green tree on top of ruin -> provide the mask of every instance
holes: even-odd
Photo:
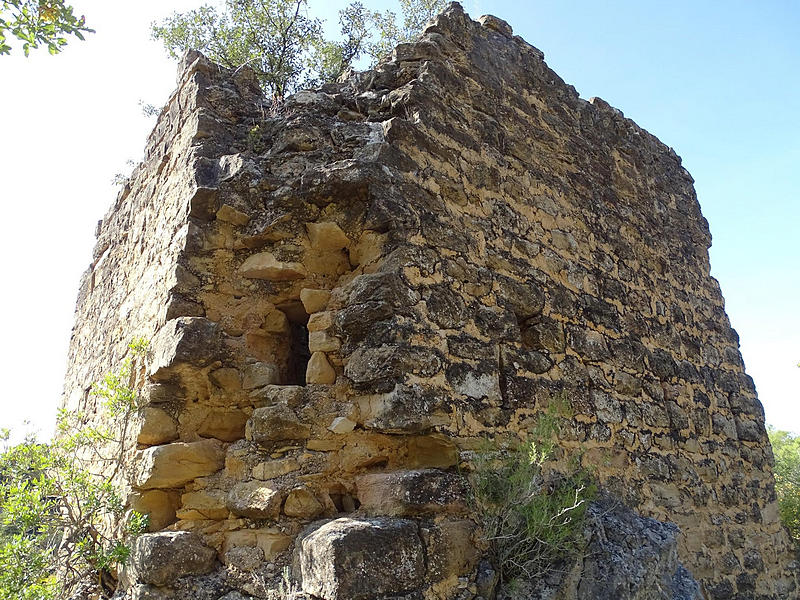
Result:
[[[309,0],[227,0],[222,10],[208,4],[183,13],[175,13],[164,21],[152,24],[152,36],[163,43],[169,55],[175,59],[190,49],[199,50],[228,69],[246,65],[254,70],[264,90],[277,102],[301,87],[310,87],[335,80],[360,60],[366,58],[373,63],[389,52],[399,43],[413,38],[425,24],[446,6],[445,0],[400,0],[402,24],[393,11],[371,11],[360,1],[353,1],[339,13],[340,39],[331,42],[323,37],[323,22],[309,15]]]
[[[84,41],[84,33],[94,32],[88,28],[84,16],[77,17],[72,6],[65,4],[64,0],[3,0],[0,9],[0,55],[12,53],[14,41],[21,42],[23,53],[28,56],[31,50],[46,46],[51,55],[59,53],[68,43],[67,36],[73,36]]]

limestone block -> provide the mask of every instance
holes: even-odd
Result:
[[[246,390],[263,387],[268,385],[277,384],[279,381],[279,370],[277,365],[264,362],[257,362],[246,365],[243,370],[242,387]]]
[[[135,486],[141,489],[180,487],[198,477],[211,475],[222,468],[224,464],[225,453],[221,443],[216,440],[203,440],[197,442],[187,443],[179,442],[148,448],[138,452],[135,463],[137,467]]]
[[[436,388],[415,384],[410,386],[398,385],[389,393],[364,396],[357,398],[360,413],[359,422],[368,428],[372,428],[389,433],[421,433],[432,427],[449,423],[450,418],[446,411],[447,397]]]
[[[160,531],[176,521],[176,510],[180,503],[179,494],[173,491],[155,490],[135,491],[130,494],[128,500],[131,509],[149,517],[149,524],[148,531]]]
[[[423,584],[425,575],[424,550],[414,522],[400,519],[355,519],[341,518],[310,528],[299,540],[297,545],[303,591],[324,600],[366,600],[387,595],[402,595],[417,589]]]
[[[292,544],[292,538],[280,532],[272,530],[256,530],[256,542],[259,548],[261,548],[265,555],[268,559],[287,549]]]
[[[356,478],[357,495],[362,509],[368,514],[398,516],[408,516],[432,513],[457,513],[466,510],[467,485],[463,477],[436,469],[401,471],[389,473],[370,473]]]
[[[287,516],[305,519],[310,519],[316,517],[324,511],[324,507],[316,497],[306,488],[300,487],[290,491],[285,501],[283,511]]]
[[[217,209],[218,193],[216,188],[206,187],[201,186],[194,189],[193,194],[189,201],[190,211],[191,216],[195,217],[202,220],[207,221],[211,220],[214,216]]]
[[[147,445],[154,445],[163,444],[174,440],[178,438],[177,424],[173,418],[165,411],[159,408],[148,406],[141,411],[141,427],[137,437],[137,443]]]
[[[276,309],[271,311],[267,314],[261,327],[265,332],[279,334],[288,332],[289,327],[288,318],[283,311]]]
[[[331,294],[330,290],[303,288],[300,293],[300,298],[306,312],[309,314],[317,313],[325,309],[329,301]]]
[[[762,422],[758,422],[751,420],[746,420],[737,418],[735,420],[737,435],[740,440],[755,442],[763,440],[766,436],[765,430]]]
[[[232,550],[239,547],[260,549],[265,559],[269,560],[288,548],[292,542],[292,538],[274,528],[262,528],[258,529],[250,529],[233,531],[225,533],[223,544],[223,554],[225,555]]]
[[[144,386],[139,394],[139,401],[142,406],[163,404],[171,402],[184,400],[184,394],[180,387],[174,384],[173,383],[150,383]]]
[[[312,247],[319,250],[340,250],[349,246],[350,242],[346,235],[336,223],[330,222],[323,222],[321,223],[307,223],[306,226],[308,233],[310,242]]]
[[[459,576],[472,572],[480,557],[480,553],[473,540],[476,527],[475,523],[469,520],[451,520],[422,525],[420,531],[426,549],[428,573],[429,580],[436,581],[455,576]]]
[[[241,377],[239,371],[234,368],[227,367],[214,370],[209,375],[209,377],[214,384],[226,391],[231,392],[238,391],[242,386]]]
[[[251,392],[250,397],[255,405],[259,407],[267,405],[282,404],[295,408],[301,404],[305,388],[301,386],[268,385],[258,390]]]
[[[290,457],[262,462],[253,467],[252,476],[257,479],[262,480],[268,480],[296,471],[300,468],[300,464],[297,459]]]
[[[356,245],[350,248],[350,260],[353,265],[366,265],[378,259],[382,254],[386,236],[370,231],[366,231],[360,237]]]
[[[348,287],[348,304],[361,304],[369,302],[387,302],[396,307],[403,306],[411,306],[420,300],[419,293],[412,289],[401,276],[395,273],[372,273],[360,275],[352,280]]]
[[[310,317],[307,326],[309,332],[315,332],[329,329],[333,323],[333,317],[332,313],[328,311],[313,313]]]
[[[312,439],[307,442],[306,447],[308,450],[313,451],[328,452],[340,449],[343,445],[344,441],[340,439]]]
[[[566,340],[563,325],[557,321],[547,320],[542,321],[528,325],[522,332],[522,341],[525,346],[533,350],[541,350],[554,353],[564,353]]]
[[[256,409],[246,424],[246,438],[251,441],[262,444],[275,442],[307,439],[310,435],[310,427],[300,422],[293,410],[287,406],[281,404],[277,404]]]
[[[238,546],[234,546],[229,549],[221,556],[223,563],[227,566],[235,568],[239,571],[249,573],[254,571],[264,562],[264,552],[259,547]],[[229,597],[226,595],[220,600],[224,600]]]
[[[251,481],[236,484],[229,493],[226,502],[228,509],[236,515],[256,519],[270,519],[275,520],[279,516],[283,496],[279,490],[269,486],[260,481]]]
[[[338,434],[343,434],[348,433],[354,429],[357,424],[346,417],[336,417],[331,423],[328,427],[328,430]]]
[[[360,389],[378,392],[387,392],[392,389],[397,381],[412,374],[424,378],[430,378],[442,369],[442,356],[436,349],[429,347],[394,344],[383,344],[378,347],[360,347],[350,355],[345,368],[345,373]]]
[[[227,204],[223,204],[216,213],[216,218],[219,220],[230,223],[234,225],[241,226],[245,225],[250,221],[250,216]]]
[[[208,413],[204,420],[200,424],[197,431],[198,435],[205,437],[210,437],[224,441],[231,442],[244,438],[245,432],[245,427],[248,416],[243,410],[231,409],[212,409]]]
[[[319,352],[336,352],[341,346],[341,341],[336,337],[331,335],[326,331],[313,331],[309,333],[309,349],[312,353]]]
[[[213,569],[216,562],[216,552],[205,544],[200,536],[193,532],[181,531],[146,533],[135,538],[131,555],[131,567],[134,574],[133,581],[160,586],[164,586],[171,583],[177,578],[189,575],[199,575],[207,573]]]
[[[266,252],[251,255],[245,261],[239,269],[239,273],[244,277],[254,279],[262,279],[272,281],[284,281],[304,278],[307,274],[305,267],[301,263],[293,262],[284,262],[278,261],[272,253]]]
[[[223,491],[205,490],[186,493],[181,496],[181,508],[176,512],[179,519],[191,520],[206,519],[220,520],[225,519],[229,516],[229,512],[226,502],[226,495]]]
[[[197,367],[203,367],[221,358],[223,354],[222,331],[219,325],[203,317],[182,317],[168,321],[162,326],[150,342],[150,351],[152,358],[149,367],[150,373],[157,378],[166,370],[180,364],[187,364]]]
[[[325,353],[317,351],[313,353],[307,365],[306,380],[307,384],[333,384],[336,380],[336,373],[328,361]]]
[[[446,468],[456,465],[459,459],[458,447],[449,436],[438,434],[413,437],[408,441],[407,464],[413,468]]]

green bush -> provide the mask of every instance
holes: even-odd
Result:
[[[770,426],[768,432],[775,459],[775,484],[781,519],[796,544],[800,547],[800,437],[785,431],[780,431]]]
[[[554,402],[547,413],[540,415],[536,425],[525,440],[503,448],[490,442],[476,454],[471,474],[472,500],[482,527],[484,540],[489,545],[489,556],[503,583],[511,582],[520,577],[528,579],[546,576],[558,568],[560,562],[581,552],[584,544],[582,533],[586,507],[597,492],[590,473],[579,466],[579,457],[575,457],[563,471],[547,470],[555,449],[554,438],[558,430],[560,406]]]
[[[66,598],[80,588],[91,587],[104,598],[110,596],[115,587],[114,570],[126,561],[130,552],[125,538],[147,530],[147,517],[132,511],[126,517],[124,504],[115,483],[122,455],[130,449],[126,447],[127,429],[130,417],[138,407],[136,394],[131,384],[133,376],[133,361],[144,353],[146,345],[138,341],[131,344],[131,355],[117,373],[107,375],[93,390],[101,400],[107,414],[116,417],[110,425],[102,429],[85,425],[86,419],[80,413],[63,411],[59,415],[57,436],[51,443],[41,443],[30,437],[17,445],[8,445],[8,431],[3,436],[6,446],[0,454],[0,600],[45,600]]]

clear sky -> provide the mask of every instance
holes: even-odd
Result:
[[[713,235],[712,272],[720,281],[732,323],[737,330],[748,371],[754,378],[770,424],[800,432],[800,257],[800,3],[793,0],[735,1],[513,1],[465,0],[464,7],[475,18],[487,12],[508,20],[521,36],[544,52],[548,63],[585,98],[600,96],[677,150],[695,180],[699,198]],[[197,0],[141,0],[134,2],[74,0],[74,6],[98,32],[83,43],[75,41],[60,56],[0,57],[0,195],[3,225],[0,244],[3,284],[0,294],[2,394],[0,427],[17,427],[27,418],[46,435],[51,428],[60,394],[79,276],[90,262],[94,226],[117,195],[111,182],[115,173],[129,171],[126,161],[140,159],[153,120],[143,116],[137,103],[163,104],[175,84],[175,66],[149,37],[149,23],[174,11],[198,6]],[[335,29],[336,11],[346,3],[341,0],[310,0],[312,9]],[[396,7],[395,2],[363,0],[372,8]]]

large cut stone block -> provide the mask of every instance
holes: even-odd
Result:
[[[360,397],[357,399],[360,412],[360,421],[363,426],[389,433],[420,433],[435,426],[447,424],[450,418],[446,411],[448,406],[447,397],[436,388],[415,384],[410,385],[397,385],[391,392]]]
[[[207,573],[213,569],[216,562],[216,552],[205,544],[200,536],[193,532],[177,531],[139,535],[136,539],[132,550],[131,563],[132,579],[141,583],[163,586],[172,582],[176,579],[188,575],[199,575]]]
[[[356,482],[361,508],[371,514],[399,516],[432,513],[453,513],[464,511],[466,507],[465,501],[467,490],[466,482],[460,476],[435,469],[366,474],[357,478]]]
[[[400,595],[416,589],[422,585],[425,574],[424,551],[417,527],[413,521],[397,519],[371,519],[361,520],[342,518],[312,528],[297,544],[303,591],[326,600],[364,600],[381,597],[387,594]]]
[[[180,317],[169,321],[161,327],[150,343],[152,358],[150,365],[150,372],[157,377],[159,372],[179,364],[187,364],[197,367],[202,367],[222,357],[223,352],[222,331],[218,324],[203,317]]]
[[[181,442],[152,447],[139,452],[136,459],[137,471],[135,479],[135,486],[141,489],[180,487],[196,478],[213,474],[224,466],[225,453],[221,443],[215,440],[203,440],[198,442],[186,443]]]

